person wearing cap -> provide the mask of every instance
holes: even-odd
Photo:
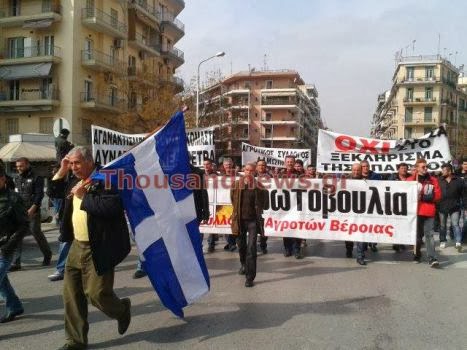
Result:
[[[56,156],[57,164],[60,165],[62,160],[74,146],[74,145],[67,140],[68,136],[71,132],[67,129],[63,128],[60,132],[59,136],[55,138],[55,142]]]

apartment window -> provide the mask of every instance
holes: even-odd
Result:
[[[408,67],[406,68],[407,74],[407,80],[412,81],[414,80],[414,67]]]
[[[248,128],[244,128],[243,130],[242,128],[242,138],[248,138],[249,134],[248,136]]]
[[[51,99],[54,91],[52,82],[52,78],[43,78],[41,82],[41,98],[44,99]]]
[[[272,136],[272,127],[270,126],[266,126],[265,129],[264,137],[267,138],[271,138]]]
[[[425,76],[426,80],[433,80],[434,78],[434,67],[426,67],[425,70]]]
[[[432,120],[432,116],[433,108],[431,107],[425,107],[424,110],[424,121],[427,122],[431,122]]]
[[[52,0],[42,0],[42,12],[49,12],[55,9],[52,8]]]
[[[408,101],[412,101],[413,99],[413,88],[408,88],[406,91],[406,98]]]
[[[110,10],[111,21],[111,25],[114,27],[118,27],[118,11],[112,8]]]
[[[116,60],[116,48],[114,46],[110,46],[109,54],[110,58],[110,64],[113,65],[115,64]]]
[[[11,80],[13,81],[9,81],[9,100],[19,100],[20,98],[20,81],[18,80]]]
[[[9,119],[6,119],[6,132],[8,135],[17,134],[19,133],[18,120],[18,118],[13,118]]]
[[[404,135],[405,139],[409,139],[412,138],[413,131],[412,128],[408,127],[407,126],[404,130]]]
[[[91,39],[87,38],[86,37],[84,44],[84,59],[87,60],[91,60],[93,57],[93,42]]]
[[[88,80],[85,80],[84,83],[84,100],[85,102],[92,101],[93,99],[93,85],[92,81]]]
[[[433,100],[433,88],[429,87],[431,88],[425,88],[425,99],[430,101]]]
[[[19,16],[21,15],[20,11],[21,7],[20,4],[20,0],[11,0],[10,5],[11,3],[10,12],[12,16]]]
[[[19,58],[24,57],[24,44],[25,38],[23,37],[16,37],[12,38],[8,38],[8,57],[11,58]]]
[[[54,118],[52,117],[45,117],[39,119],[39,132],[43,134],[53,134],[53,130]]]
[[[112,106],[116,106],[117,102],[117,88],[115,87],[111,87],[110,90],[110,103]]]
[[[268,89],[272,89],[273,87],[273,81],[271,80],[267,80],[265,83],[265,88]]]
[[[251,82],[249,81],[245,81],[244,84],[244,88],[246,89],[250,89],[251,87]]]
[[[272,113],[270,112],[266,112],[264,118],[265,121],[271,121],[272,119]]]
[[[44,49],[44,55],[49,56],[53,56],[54,52],[54,37],[53,35],[49,35],[44,37],[44,45],[43,43]]]
[[[413,107],[407,107],[405,110],[405,121],[407,122],[411,122],[413,118]]]

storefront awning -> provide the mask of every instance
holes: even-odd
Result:
[[[0,67],[0,79],[7,80],[16,80],[34,78],[39,78],[46,77],[50,76],[51,72],[52,63],[43,63],[37,64],[31,64],[13,65]]]

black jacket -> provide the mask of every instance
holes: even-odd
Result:
[[[74,146],[74,145],[69,142],[65,137],[60,135],[55,139],[56,157],[57,163],[60,165],[61,160],[63,159]]]
[[[461,206],[464,188],[463,180],[456,176],[453,176],[449,184],[444,177],[441,177],[439,181],[442,196],[439,205],[439,211],[443,213],[447,213],[449,214],[454,212],[460,210]]]
[[[13,180],[14,181],[16,190],[21,197],[23,201],[26,208],[28,209],[34,204],[40,208],[44,194],[44,180],[41,176],[37,176],[30,167],[26,172],[22,174],[18,174]]]
[[[128,227],[125,219],[123,207],[118,191],[114,189],[106,190],[103,182],[97,181],[93,181],[83,198],[80,210],[87,211],[87,223],[92,256],[95,268],[98,275],[102,275],[107,272],[113,270],[129,253],[131,248]],[[61,197],[65,198],[63,206],[63,215],[60,228],[60,235],[59,240],[62,242],[70,242],[74,240],[74,235],[72,222],[73,204],[73,197],[69,195],[72,188],[80,180],[75,177],[72,177],[67,181],[63,179],[52,181],[51,195],[57,198]]]
[[[21,197],[16,193],[7,188],[0,190],[0,252],[5,257],[12,257],[14,252],[29,229],[29,223],[25,208],[22,201]]]
[[[209,204],[208,193],[204,186],[204,172],[190,164],[190,168],[193,175],[198,175],[200,180],[199,184],[199,188],[193,190],[193,194],[194,198],[196,214],[198,222],[200,222],[204,220],[208,220],[210,216],[209,209]]]

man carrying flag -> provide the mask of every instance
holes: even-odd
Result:
[[[209,291],[209,277],[203,255],[199,229],[194,200],[193,191],[186,186],[191,175],[189,162],[183,113],[179,112],[160,130],[150,135],[138,145],[100,170],[107,183],[118,184],[123,203],[138,249],[143,266],[162,303],[179,317],[183,317],[183,308]],[[155,186],[151,181],[155,179],[159,184],[167,182],[168,186]]]

